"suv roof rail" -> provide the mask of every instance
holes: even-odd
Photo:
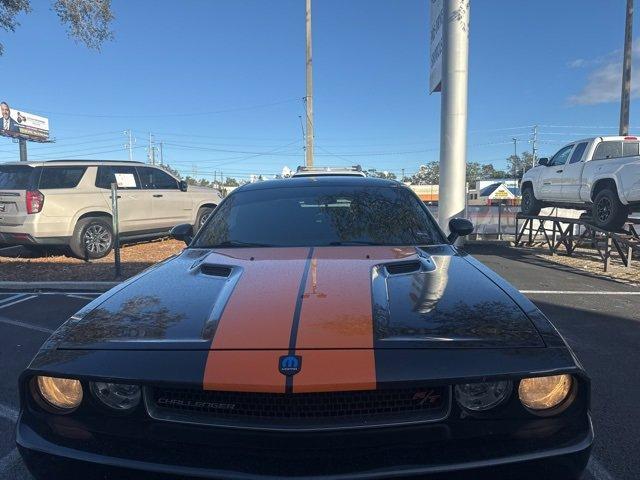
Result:
[[[44,160],[45,163],[55,163],[78,162],[101,163],[127,163],[147,165],[144,162],[131,160],[118,160],[96,159],[93,160],[89,159],[56,159],[54,160]]]
[[[362,172],[362,167],[359,165],[355,165],[351,166],[298,166],[296,172],[309,172],[307,173],[316,172],[320,173],[324,172],[328,173],[333,172],[341,172],[347,171],[358,172]]]

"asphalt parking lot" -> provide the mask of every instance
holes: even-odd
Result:
[[[640,462],[638,438],[640,418],[637,414],[640,401],[640,327],[640,289],[544,261],[525,251],[500,247],[476,246],[467,250],[515,285],[535,302],[552,320],[573,348],[593,379],[593,413],[596,432],[596,443],[585,479],[611,480],[640,478]],[[13,429],[17,414],[18,402],[16,385],[18,376],[50,333],[67,318],[97,295],[90,292],[58,292],[40,293],[18,292],[0,293],[0,413],[0,479],[30,479],[14,447]]]

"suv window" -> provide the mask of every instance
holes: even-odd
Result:
[[[622,157],[622,141],[606,141],[601,143],[597,146],[593,156],[592,160],[600,160],[612,158],[618,158]]]
[[[572,164],[580,162],[584,153],[585,150],[588,143],[587,142],[578,143],[572,155],[569,163]]]
[[[635,156],[639,156],[640,154],[640,143],[636,142],[623,142],[623,157]]]
[[[0,189],[15,190],[27,190],[31,189],[35,182],[35,176],[38,169],[25,165],[0,165]]]
[[[149,167],[138,167],[137,169],[140,177],[142,188],[147,189],[179,189],[178,181],[170,175],[160,169]]]
[[[82,166],[66,166],[62,167],[43,167],[41,172],[39,184],[39,189],[54,189],[73,188],[77,187],[87,168]]]
[[[570,145],[563,148],[556,153],[552,158],[548,166],[555,166],[564,165],[566,162],[572,149],[573,149],[574,145]]]
[[[110,189],[113,182],[117,183],[119,189],[140,189],[140,184],[135,167],[129,166],[99,166],[98,169],[95,186],[99,188]]]

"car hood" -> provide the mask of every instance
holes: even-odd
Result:
[[[53,334],[51,342],[61,349],[158,349],[223,351],[246,350],[280,350],[286,353],[295,350],[338,349],[536,347],[545,345],[533,324],[511,297],[470,262],[449,246],[419,249],[414,247],[363,247],[188,249],[176,258],[162,263],[90,303]]]

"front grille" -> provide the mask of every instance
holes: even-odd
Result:
[[[444,418],[448,412],[450,400],[450,387],[410,387],[367,391],[300,393],[287,394],[211,391],[192,389],[160,388],[146,388],[145,399],[149,413],[153,418],[172,421],[237,427],[242,428],[277,429],[351,428],[402,423],[435,421]]]

